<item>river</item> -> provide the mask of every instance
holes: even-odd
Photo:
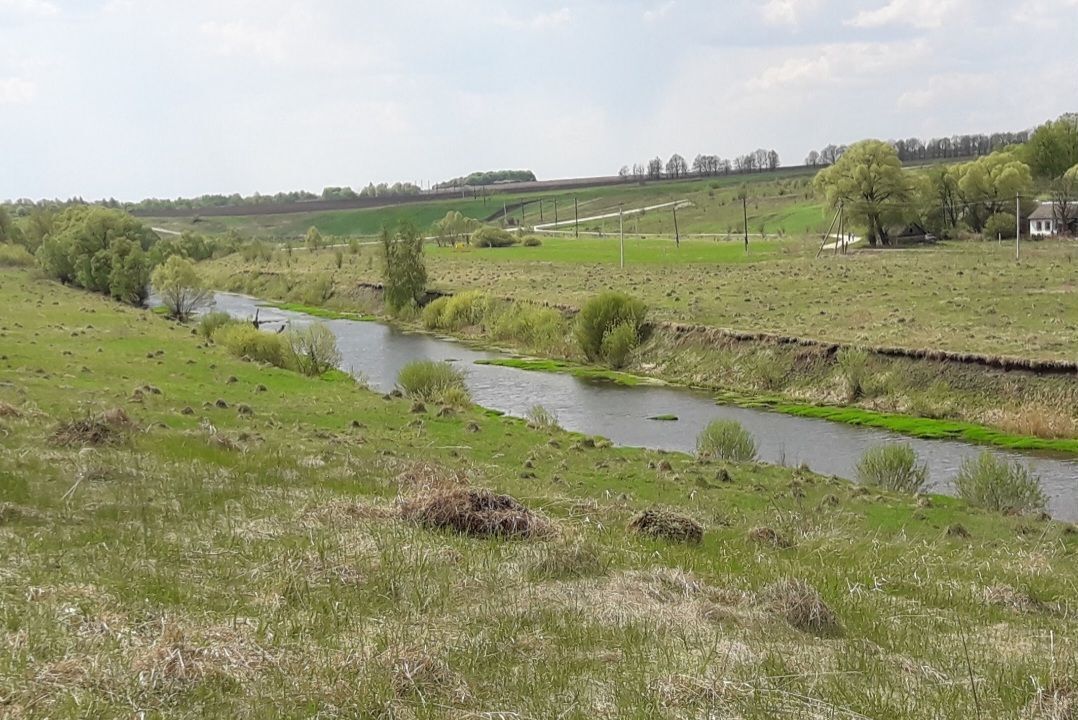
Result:
[[[736,419],[756,438],[762,461],[793,466],[804,464],[816,472],[854,480],[858,459],[869,447],[892,442],[909,443],[929,468],[929,491],[951,493],[953,480],[963,460],[980,454],[986,447],[954,440],[921,440],[882,430],[717,403],[708,393],[682,388],[658,386],[625,387],[610,382],[578,379],[570,375],[475,364],[480,360],[502,357],[499,353],[474,350],[459,343],[421,333],[409,333],[381,323],[346,320],[328,320],[342,355],[342,369],[365,379],[371,388],[386,393],[395,386],[397,373],[404,364],[417,359],[448,360],[464,370],[472,398],[478,405],[522,417],[536,404],[555,414],[561,426],[567,430],[606,437],[616,444],[692,453],[698,432],[712,419]],[[1049,511],[1058,519],[1078,521],[1078,457],[996,450],[997,455],[1026,462],[1040,478],[1049,500]],[[317,319],[305,314],[264,306],[258,299],[230,293],[215,294],[216,309],[249,320],[258,308],[259,319],[274,329],[286,323],[304,324]],[[676,415],[679,421],[654,421],[647,418],[659,415]]]

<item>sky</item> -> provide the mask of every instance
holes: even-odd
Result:
[[[1027,129],[1078,107],[1078,0],[729,0],[612,0],[497,2],[482,0],[0,0],[0,198],[141,198],[280,191],[399,181],[433,183],[480,169],[532,169],[541,179],[614,174],[623,165],[680,152],[690,161],[698,152],[730,157],[762,147],[777,149],[783,164],[800,164],[810,149],[872,137],[887,139]]]

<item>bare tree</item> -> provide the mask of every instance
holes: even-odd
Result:
[[[780,159],[778,153],[773,148],[767,152],[767,168],[772,171],[776,170],[780,165]]]
[[[685,174],[688,170],[688,166],[684,157],[676,153],[671,156],[666,165],[666,173],[669,177],[678,178]]]
[[[659,179],[662,174],[662,170],[663,166],[661,158],[657,156],[648,162],[647,169],[647,177],[650,179]]]
[[[818,165],[820,161],[820,154],[815,150],[811,150],[805,160],[805,165],[814,167]]]

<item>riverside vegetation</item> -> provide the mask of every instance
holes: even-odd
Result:
[[[593,718],[775,717],[1068,717],[1078,700],[1075,610],[1078,538],[1071,527],[1034,516],[1005,516],[944,497],[919,497],[856,486],[801,470],[627,449],[561,431],[554,424],[497,417],[462,403],[447,414],[371,393],[342,374],[308,375],[236,357],[216,338],[229,323],[206,319],[199,330],[37,277],[28,270],[0,270],[0,302],[10,311],[0,323],[0,544],[4,582],[0,588],[0,710],[8,717],[167,716],[442,718],[499,716]]]

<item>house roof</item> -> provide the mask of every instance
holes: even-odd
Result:
[[[1042,202],[1034,212],[1028,218],[1032,220],[1054,220],[1056,215],[1054,204],[1050,202]]]

